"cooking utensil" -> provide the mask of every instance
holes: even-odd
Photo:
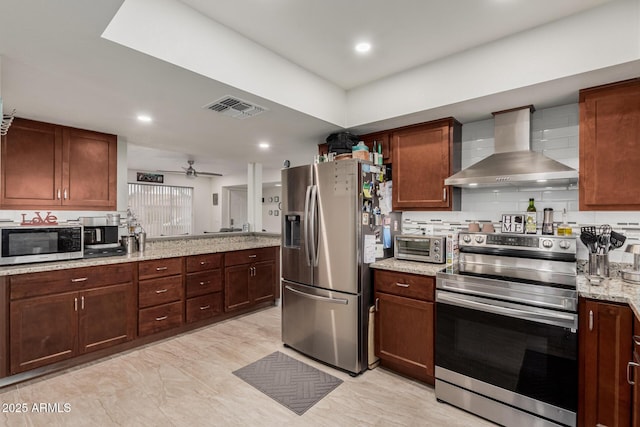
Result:
[[[595,253],[597,252],[596,243],[598,242],[598,238],[595,234],[588,231],[582,231],[580,237],[581,240],[584,245],[588,248],[591,253]]]
[[[626,236],[612,230],[609,237],[610,247],[609,245],[609,250],[617,249],[623,246],[626,240]]]
[[[581,232],[585,232],[590,233],[594,235],[596,235],[597,231],[595,226],[582,226],[581,228]]]

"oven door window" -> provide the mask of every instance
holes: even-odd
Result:
[[[567,328],[555,326],[443,303],[437,303],[436,365],[472,378],[563,408],[575,411],[577,407],[577,332]]]

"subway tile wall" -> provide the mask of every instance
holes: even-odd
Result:
[[[632,243],[640,243],[640,212],[579,211],[577,186],[569,187],[536,188],[510,187],[491,189],[462,189],[461,212],[403,212],[403,233],[419,233],[451,228],[465,228],[470,221],[492,222],[498,230],[502,213],[516,213],[526,211],[529,198],[533,197],[538,211],[538,222],[542,223],[542,212],[545,207],[553,208],[555,222],[561,221],[563,209],[567,210],[568,220],[577,235],[580,225],[598,225],[608,223],[615,229],[624,233]],[[579,169],[579,111],[577,103],[534,111],[531,120],[531,149],[574,168]],[[462,168],[466,168],[494,152],[494,119],[465,123],[462,128]],[[626,262],[633,257],[622,250],[617,250],[611,253],[611,262]],[[586,257],[586,248],[580,248],[579,257]]]

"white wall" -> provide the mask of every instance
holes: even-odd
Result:
[[[263,197],[264,201],[262,205],[262,227],[266,232],[279,233],[281,232],[281,218],[282,211],[280,210],[281,202],[281,187],[267,187],[263,189]]]
[[[618,0],[564,19],[448,57],[349,91],[347,95],[347,127],[353,127],[377,121],[476,99],[567,77],[633,61],[640,61],[640,3],[636,0]],[[455,17],[451,17],[454,26]]]

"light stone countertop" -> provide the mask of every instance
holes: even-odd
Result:
[[[167,240],[163,239],[148,241],[144,252],[137,252],[127,255],[103,257],[63,261],[13,265],[0,267],[0,276],[4,276],[47,271],[131,262],[213,253],[279,246],[281,241],[279,236],[262,235],[245,235],[231,236],[213,236],[209,238],[202,238],[195,239],[191,238]]]
[[[640,284],[634,284],[628,283],[619,278],[611,278],[591,283],[588,277],[584,275],[579,275],[577,281],[577,285],[579,296],[592,299],[611,302],[627,303],[631,308],[637,317],[640,318]]]
[[[579,296],[592,299],[613,302],[626,303],[630,306],[637,317],[640,318],[640,284],[633,284],[625,282],[619,277],[611,278],[591,283],[588,277],[580,273],[577,277],[577,288]],[[434,264],[410,261],[400,260],[393,258],[388,258],[383,260],[370,264],[371,268],[398,272],[432,276],[436,276],[437,272],[446,268],[446,264]]]
[[[369,264],[370,268],[385,270],[422,275],[434,276],[435,278],[437,272],[446,268],[446,264],[436,264],[414,261],[399,260],[393,257]]]

